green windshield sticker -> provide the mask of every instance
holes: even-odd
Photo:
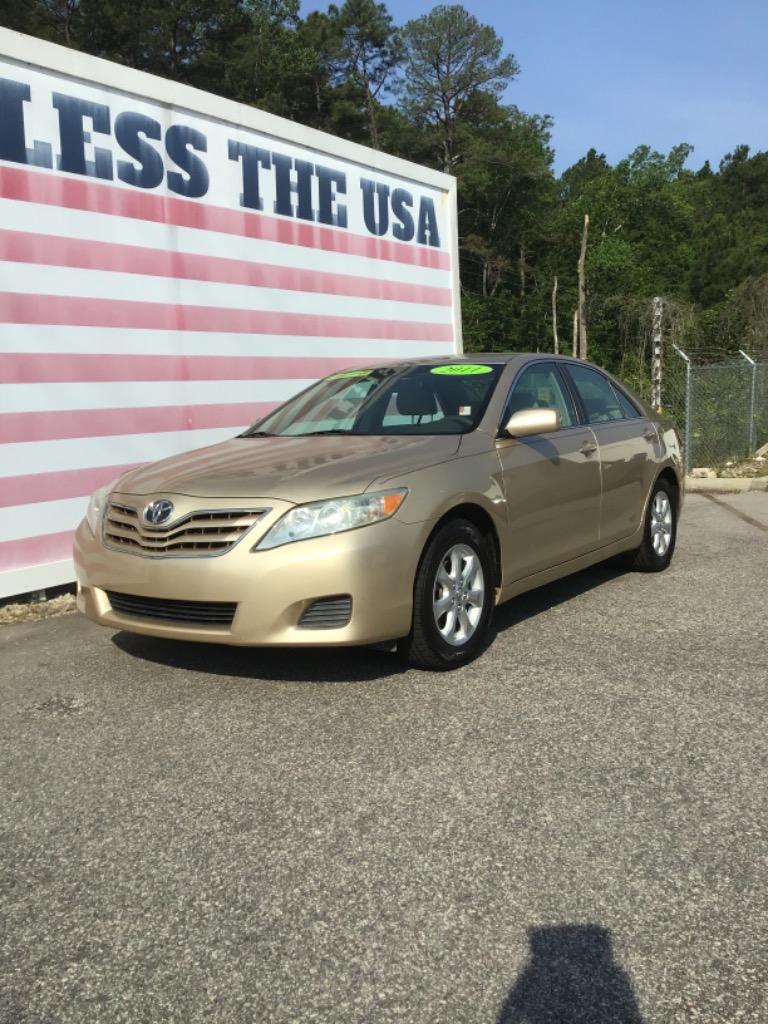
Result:
[[[475,364],[466,364],[452,364],[439,366],[432,368],[430,372],[437,375],[478,375],[492,373],[492,367],[487,365]]]
[[[369,375],[372,371],[369,369],[363,369],[361,370],[351,370],[339,372],[326,378],[328,380],[333,380],[350,378],[365,377]]]

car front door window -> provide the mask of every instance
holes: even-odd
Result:
[[[554,409],[560,413],[562,427],[566,428],[574,425],[576,421],[575,411],[569,395],[562,386],[556,367],[553,363],[541,362],[525,368],[514,383],[508,399],[504,419],[504,423],[515,413],[523,409],[536,408],[547,408]]]

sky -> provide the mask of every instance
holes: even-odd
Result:
[[[518,2],[464,0],[463,5],[482,22],[493,26],[522,68],[519,76],[509,87],[503,99],[528,113],[549,114],[554,118],[555,169],[559,174],[593,147],[615,163],[642,143],[664,152],[683,141],[695,146],[687,165],[695,170],[708,160],[715,169],[724,155],[743,143],[753,150],[768,149],[768,4],[763,0],[646,0],[571,0],[526,0]],[[421,0],[387,0],[387,6],[397,25],[429,11],[435,4]],[[329,6],[316,0],[304,0],[302,14]]]

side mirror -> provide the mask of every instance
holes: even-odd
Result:
[[[520,410],[513,414],[504,427],[505,433],[512,437],[519,437],[537,435],[556,431],[561,428],[561,416],[558,410],[548,408],[533,408]]]

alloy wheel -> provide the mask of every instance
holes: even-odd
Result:
[[[455,544],[445,554],[441,560],[435,577],[433,589],[433,612],[438,631],[444,640],[452,646],[459,647],[467,643],[475,633],[482,616],[485,599],[485,583],[480,557],[473,548],[465,544]]]
[[[651,544],[656,555],[663,558],[669,549],[672,540],[673,524],[673,516],[672,505],[669,497],[665,491],[659,490],[654,494],[649,525]]]

